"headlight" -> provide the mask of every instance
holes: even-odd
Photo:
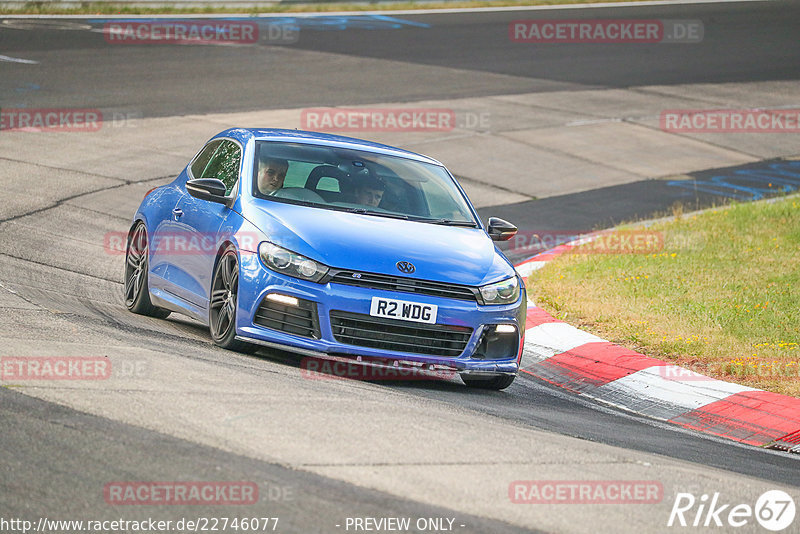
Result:
[[[271,270],[290,276],[316,282],[323,278],[328,273],[328,267],[318,262],[273,244],[267,241],[260,243],[258,250],[259,255],[263,263]]]
[[[520,292],[519,282],[517,276],[512,277],[495,283],[480,287],[480,293],[482,300],[482,304],[491,305],[496,305],[513,303],[518,299]]]

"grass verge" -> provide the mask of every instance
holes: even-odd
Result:
[[[351,3],[323,0],[315,2],[292,2],[243,8],[239,7],[217,7],[213,6],[193,7],[157,6],[159,7],[132,6],[110,2],[87,2],[71,7],[65,7],[46,2],[29,2],[21,7],[8,7],[0,8],[0,15],[94,15],[105,14],[140,15],[179,14],[194,15],[222,13],[228,14],[235,13],[255,16],[262,13],[283,13],[380,11],[420,9],[452,9],[463,8],[585,4],[604,2],[630,2],[638,0],[477,0],[427,1],[369,2]]]
[[[609,253],[607,249],[590,244],[559,257],[529,277],[528,290],[537,304],[555,316],[618,344],[713,377],[800,398],[800,197],[789,197],[777,201],[737,204],[685,217],[675,217],[647,228],[631,226],[626,231],[656,236],[661,249],[642,247],[643,253]]]

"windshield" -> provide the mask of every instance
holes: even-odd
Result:
[[[267,200],[295,203],[326,209],[350,211],[372,215],[427,221],[446,224],[477,226],[464,197],[446,170],[440,166],[400,157],[383,155],[370,152],[306,144],[257,141],[253,181],[253,195]]]

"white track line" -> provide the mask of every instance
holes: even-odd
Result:
[[[10,56],[0,55],[0,61],[11,62],[15,63],[28,64],[38,64],[39,62],[37,61],[11,57]]]

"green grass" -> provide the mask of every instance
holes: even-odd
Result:
[[[663,358],[710,376],[800,397],[800,199],[793,197],[771,202],[759,202],[734,205],[686,217],[676,217],[646,229],[663,235],[663,249],[654,252],[618,254],[579,253],[564,255],[530,277],[528,285],[536,303],[555,316],[615,342],[651,356]]]
[[[0,15],[38,15],[42,14],[57,15],[109,15],[113,14],[132,15],[181,14],[194,15],[223,13],[228,14],[235,13],[253,15],[264,13],[323,12],[354,11],[378,11],[393,10],[492,7],[549,5],[586,4],[609,1],[614,2],[628,2],[636,0],[507,0],[444,1],[418,2],[412,1],[351,3],[323,0],[315,2],[302,2],[244,8],[234,7],[203,7],[183,8],[170,6],[156,7],[136,7],[110,2],[86,2],[74,7],[62,7],[54,6],[48,2],[29,2],[23,7],[0,7]]]

